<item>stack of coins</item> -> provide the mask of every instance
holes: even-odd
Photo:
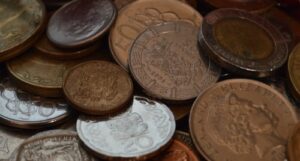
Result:
[[[0,161],[62,161],[66,160],[87,161],[110,160],[127,161],[268,161],[299,160],[299,124],[297,108],[300,102],[300,44],[299,23],[275,6],[273,0],[260,1],[256,0],[245,1],[229,0],[224,1],[208,0],[45,0],[0,0],[0,62],[0,115]]]

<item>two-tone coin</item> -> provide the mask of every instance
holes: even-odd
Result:
[[[286,62],[288,55],[288,46],[281,33],[267,20],[261,17],[249,13],[245,11],[234,9],[219,9],[208,14],[204,19],[199,35],[199,42],[202,49],[206,51],[213,60],[222,67],[234,73],[241,75],[257,77],[264,77],[269,76],[278,70]]]
[[[145,160],[158,154],[163,150],[168,147],[169,143],[170,143],[175,132],[175,121],[172,113],[166,105],[143,97],[135,96],[131,107],[124,113],[106,120],[102,119],[85,116],[80,117],[77,122],[77,131],[80,138],[88,149],[92,150],[96,154],[105,159],[117,159]]]
[[[236,161],[283,161],[286,157],[286,146],[289,138],[295,126],[298,122],[298,118],[294,108],[287,99],[271,87],[263,83],[257,81],[245,79],[231,79],[233,80],[222,81],[209,89],[197,98],[193,106],[190,116],[190,123],[191,135],[197,149],[207,160],[214,161],[223,161],[227,160]]]
[[[299,154],[300,146],[300,125],[298,124],[293,133],[289,139],[288,146],[288,157],[289,161],[299,161],[300,159],[300,152]]]
[[[176,102],[192,100],[200,94],[208,87],[214,84],[218,80],[220,73],[220,69],[216,66],[198,50],[197,40],[198,28],[188,22],[178,21],[176,22],[169,22],[150,27],[139,36],[137,38],[133,44],[130,52],[129,61],[129,65],[132,75],[141,87],[145,90],[147,94],[160,99]]]
[[[189,22],[194,25],[199,27],[202,21],[202,16],[194,9],[188,5],[182,2],[175,0],[145,0],[141,1],[136,1],[125,7],[120,10],[116,21],[114,25],[111,30],[109,37],[109,43],[112,54],[117,63],[124,68],[128,70],[128,59],[131,47],[134,43],[134,41],[138,36],[141,33],[148,27],[152,25],[159,24],[163,22],[176,21],[181,20]]]
[[[29,0],[9,1],[0,1],[0,45],[0,61],[5,61],[20,54],[32,46],[44,29],[46,20],[44,4],[39,0]]]
[[[115,20],[117,14],[117,10],[114,5],[110,0],[76,0],[78,1],[73,1],[65,5],[55,12],[49,21],[47,31],[47,35],[50,41],[56,45],[63,48],[77,48],[85,46],[97,41],[101,37],[106,33]]]
[[[288,68],[289,86],[290,90],[295,99],[298,99],[296,100],[300,101],[300,75],[299,71],[300,67],[300,44],[298,44],[293,50],[290,56],[289,57],[288,64]]]

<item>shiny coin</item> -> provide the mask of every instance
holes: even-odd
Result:
[[[232,79],[217,84],[198,97],[193,106],[190,116],[190,123],[191,135],[197,148],[207,160],[214,161],[267,161],[283,161],[286,157],[286,146],[288,139],[298,120],[295,110],[289,102],[278,92],[268,85],[256,81],[244,79]]]
[[[288,46],[282,35],[271,23],[263,18],[254,15],[241,10],[231,9],[219,9],[208,14],[203,22],[199,37],[199,41],[202,48],[207,51],[210,56],[221,66],[232,72],[242,75],[260,77],[265,77],[271,75],[277,70],[286,62],[288,55]]]
[[[202,21],[202,16],[198,12],[188,5],[179,1],[173,0],[144,0],[142,1],[136,1],[125,7],[119,12],[117,19],[114,25],[111,30],[110,35],[109,41],[111,50],[115,60],[125,69],[128,69],[128,60],[130,48],[139,34],[145,30],[149,26],[157,24],[164,22],[181,20],[189,22],[199,27]]]
[[[168,107],[163,104],[147,99],[147,98],[135,96],[131,107],[124,113],[118,116],[107,119],[109,120],[104,120],[83,116],[78,119],[77,124],[77,131],[81,140],[82,140],[87,147],[103,158],[108,158],[115,159],[119,158],[144,160],[152,156],[156,155],[162,150],[167,147],[168,144],[171,140],[175,131],[175,122],[174,117]]]
[[[68,74],[66,74],[65,79],[63,86],[63,90],[66,97],[73,106],[78,110],[85,113],[92,115],[103,115],[118,112],[128,105],[132,98],[133,90],[133,86],[132,81],[128,73],[118,66],[112,63],[104,61],[91,61],[84,63],[80,64],[69,70]]]
[[[0,3],[0,61],[4,61],[16,56],[29,48],[37,39],[39,35],[42,31],[44,27],[45,19],[45,9],[43,3],[38,0],[19,0],[15,1],[1,0]]]
[[[134,43],[131,49],[129,60],[130,71],[135,79],[144,89],[147,93],[154,97],[170,101],[185,101],[190,100],[196,97],[208,87],[214,84],[218,80],[220,73],[220,69],[202,55],[199,52],[197,44],[197,37],[198,29],[193,25],[189,23],[181,21],[176,22],[170,22],[150,27],[139,36]]]
[[[54,13],[49,22],[48,26],[47,33],[49,40],[55,44],[60,47],[67,48],[73,48],[85,46],[97,40],[107,31],[114,21],[116,16],[117,12],[116,8],[110,0],[77,0],[71,2],[64,6]]]
[[[289,85],[293,95],[299,102],[300,100],[300,75],[299,71],[300,67],[300,44],[298,44],[294,49],[291,54],[288,61],[288,74],[290,82]]]
[[[295,129],[295,130],[289,140],[288,145],[288,153],[289,161],[300,161],[300,151],[299,153],[300,149],[300,126],[298,123],[298,125]]]

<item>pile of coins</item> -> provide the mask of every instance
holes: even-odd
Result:
[[[272,0],[235,1],[231,0],[99,0],[0,0],[0,59],[3,63],[0,68],[0,161],[85,161],[108,160],[127,161],[131,160],[166,161],[300,161],[300,127],[297,107],[300,102],[300,46],[300,24],[275,6],[276,2]]]

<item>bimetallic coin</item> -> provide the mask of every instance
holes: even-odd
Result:
[[[145,160],[157,154],[169,144],[175,132],[175,121],[173,115],[166,105],[143,97],[135,96],[131,107],[124,113],[118,116],[110,118],[106,120],[99,119],[86,116],[81,116],[77,121],[77,131],[81,140],[82,140],[87,147],[105,159],[129,159],[136,160],[134,159]]]
[[[128,60],[130,49],[138,35],[144,31],[147,27],[164,22],[175,21],[181,20],[189,22],[199,27],[202,21],[202,16],[194,9],[188,5],[182,2],[175,0],[144,0],[142,1],[136,1],[125,7],[120,10],[116,21],[110,32],[109,43],[112,54],[114,58],[124,69],[128,69]]]
[[[42,31],[45,25],[45,8],[43,4],[40,0],[21,0],[15,1],[1,0],[0,3],[0,61],[4,61],[16,56],[20,54],[24,51],[28,49],[37,39],[39,35]]]
[[[196,147],[207,160],[214,161],[267,161],[283,161],[286,157],[286,147],[289,137],[298,121],[297,115],[293,107],[287,99],[271,87],[258,81],[243,79],[232,79],[217,84],[198,97],[193,106],[190,116],[190,123],[191,135]]]
[[[157,98],[169,101],[185,101],[193,99],[203,92],[208,87],[214,84],[218,80],[220,73],[220,69],[216,66],[208,59],[206,59],[202,53],[199,53],[197,41],[198,28],[189,23],[181,21],[169,22],[150,27],[141,34],[135,41],[130,51],[129,64],[130,70],[134,78],[145,91],[150,95]]]
[[[288,155],[289,161],[300,161],[300,151],[299,153],[300,147],[300,124],[298,124],[290,138],[288,144]]]
[[[270,22],[265,19],[241,10],[233,9],[219,9],[208,14],[204,19],[201,30],[199,34],[199,41],[200,45],[210,56],[217,63],[224,68],[232,72],[242,75],[260,77],[264,77],[269,76],[278,70],[286,62],[288,55],[288,46],[282,35]]]
[[[132,99],[133,91],[133,84],[131,79],[127,72],[118,66],[112,63],[104,61],[90,61],[78,65],[68,71],[68,73],[66,74],[63,86],[63,90],[66,97],[73,106],[73,107],[82,112],[92,115],[102,115],[114,113],[118,112],[126,107]]]
[[[300,101],[300,71],[299,73],[300,65],[300,44],[298,44],[293,50],[290,56],[289,55],[288,66],[288,70],[289,82],[289,86],[291,90],[293,96],[299,101]]]
[[[78,1],[73,1],[62,7],[57,11],[53,15],[50,19],[48,26],[47,33],[48,39],[56,45],[63,48],[73,48],[82,47],[92,43],[99,39],[110,27],[114,21],[117,14],[117,10],[114,5],[110,0],[76,0]]]

